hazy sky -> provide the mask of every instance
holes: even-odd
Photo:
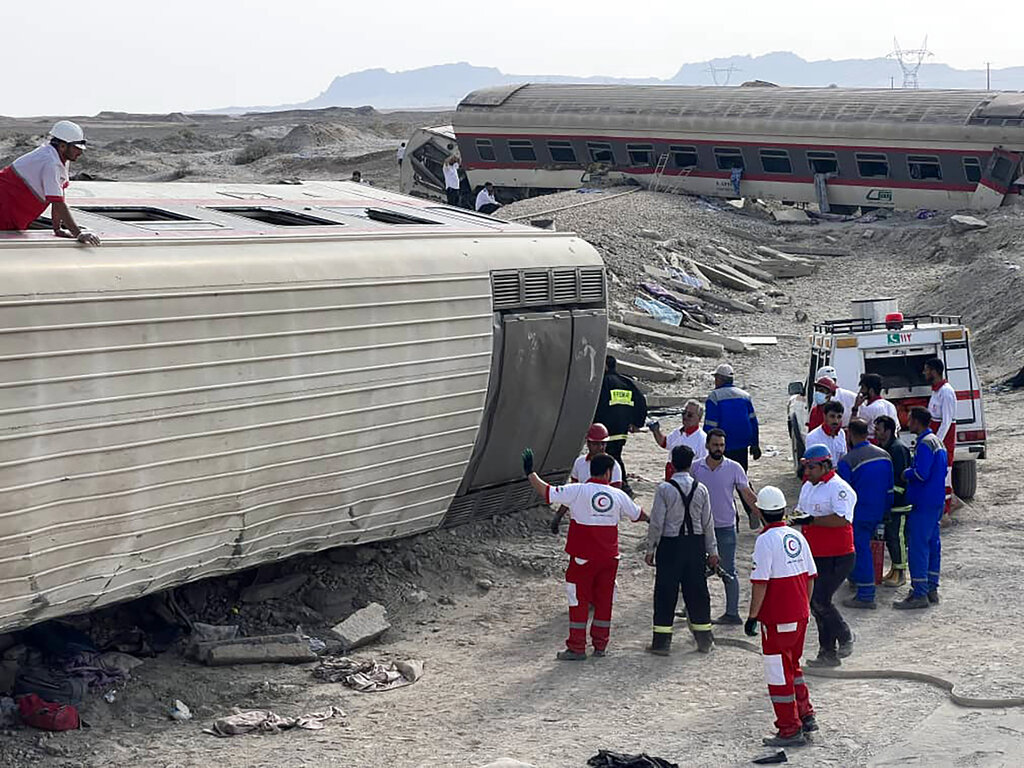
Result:
[[[38,4],[3,0],[0,70],[8,76],[0,89],[0,114],[92,114],[102,109],[155,112],[304,101],[326,88],[333,76],[376,66],[396,70],[459,61],[495,66],[509,73],[671,77],[682,63],[727,56],[789,50],[809,59],[870,58],[888,53],[895,34],[904,47],[919,47],[925,34],[936,61],[967,69],[1024,65],[1020,31],[999,21],[1019,17],[1019,0],[993,0],[983,5],[937,0],[926,3],[865,0],[855,3],[815,3],[790,0],[690,3],[683,0],[636,0],[626,3],[597,0],[448,0],[389,0],[382,2],[343,0],[171,0],[156,3],[137,0],[47,0]]]

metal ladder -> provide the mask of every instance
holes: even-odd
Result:
[[[670,153],[665,153],[660,156],[653,175],[650,187],[651,191],[658,192],[662,187],[663,176],[670,158]]]

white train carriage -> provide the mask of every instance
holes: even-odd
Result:
[[[821,204],[823,209],[846,214],[860,208],[990,209],[1021,191],[1016,183],[1024,150],[1024,92],[882,89],[526,84],[483,89],[471,93],[459,104],[453,123],[464,166],[474,187],[491,180],[506,199],[580,187],[595,169],[619,178],[707,196],[772,198],[787,201]]]
[[[533,445],[543,474],[560,480],[570,468],[597,402],[606,337],[604,269],[596,250],[572,234],[547,233],[354,184],[311,182],[295,185],[74,183],[68,198],[77,218],[103,238],[103,248],[87,250],[40,230],[0,236],[0,631],[130,598],[186,582],[314,550],[399,537],[529,506],[536,499],[521,476],[519,449]]]

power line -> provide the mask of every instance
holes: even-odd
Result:
[[[916,89],[919,87],[918,72],[925,58],[934,55],[927,48],[927,36],[925,36],[923,46],[918,49],[902,49],[894,37],[894,49],[886,58],[895,58],[899,64],[903,74],[903,81],[902,88]]]
[[[714,63],[709,60],[705,71],[711,75],[714,85],[718,86],[720,85],[725,86],[729,85],[730,80],[733,73],[743,71],[731,63],[726,67],[716,67]],[[724,76],[724,82],[719,82],[719,76]]]

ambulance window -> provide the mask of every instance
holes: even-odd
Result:
[[[980,159],[973,157],[964,157],[962,161],[965,175],[968,182],[972,183],[976,183],[980,181],[982,176]]]
[[[855,153],[859,175],[863,178],[888,178],[889,174],[889,166],[887,156],[883,154],[865,153]]]
[[[924,363],[934,357],[934,352],[925,354],[913,355],[902,355],[871,357],[864,360],[865,373],[876,373],[882,376],[883,389],[922,387],[928,386],[923,374]]]

